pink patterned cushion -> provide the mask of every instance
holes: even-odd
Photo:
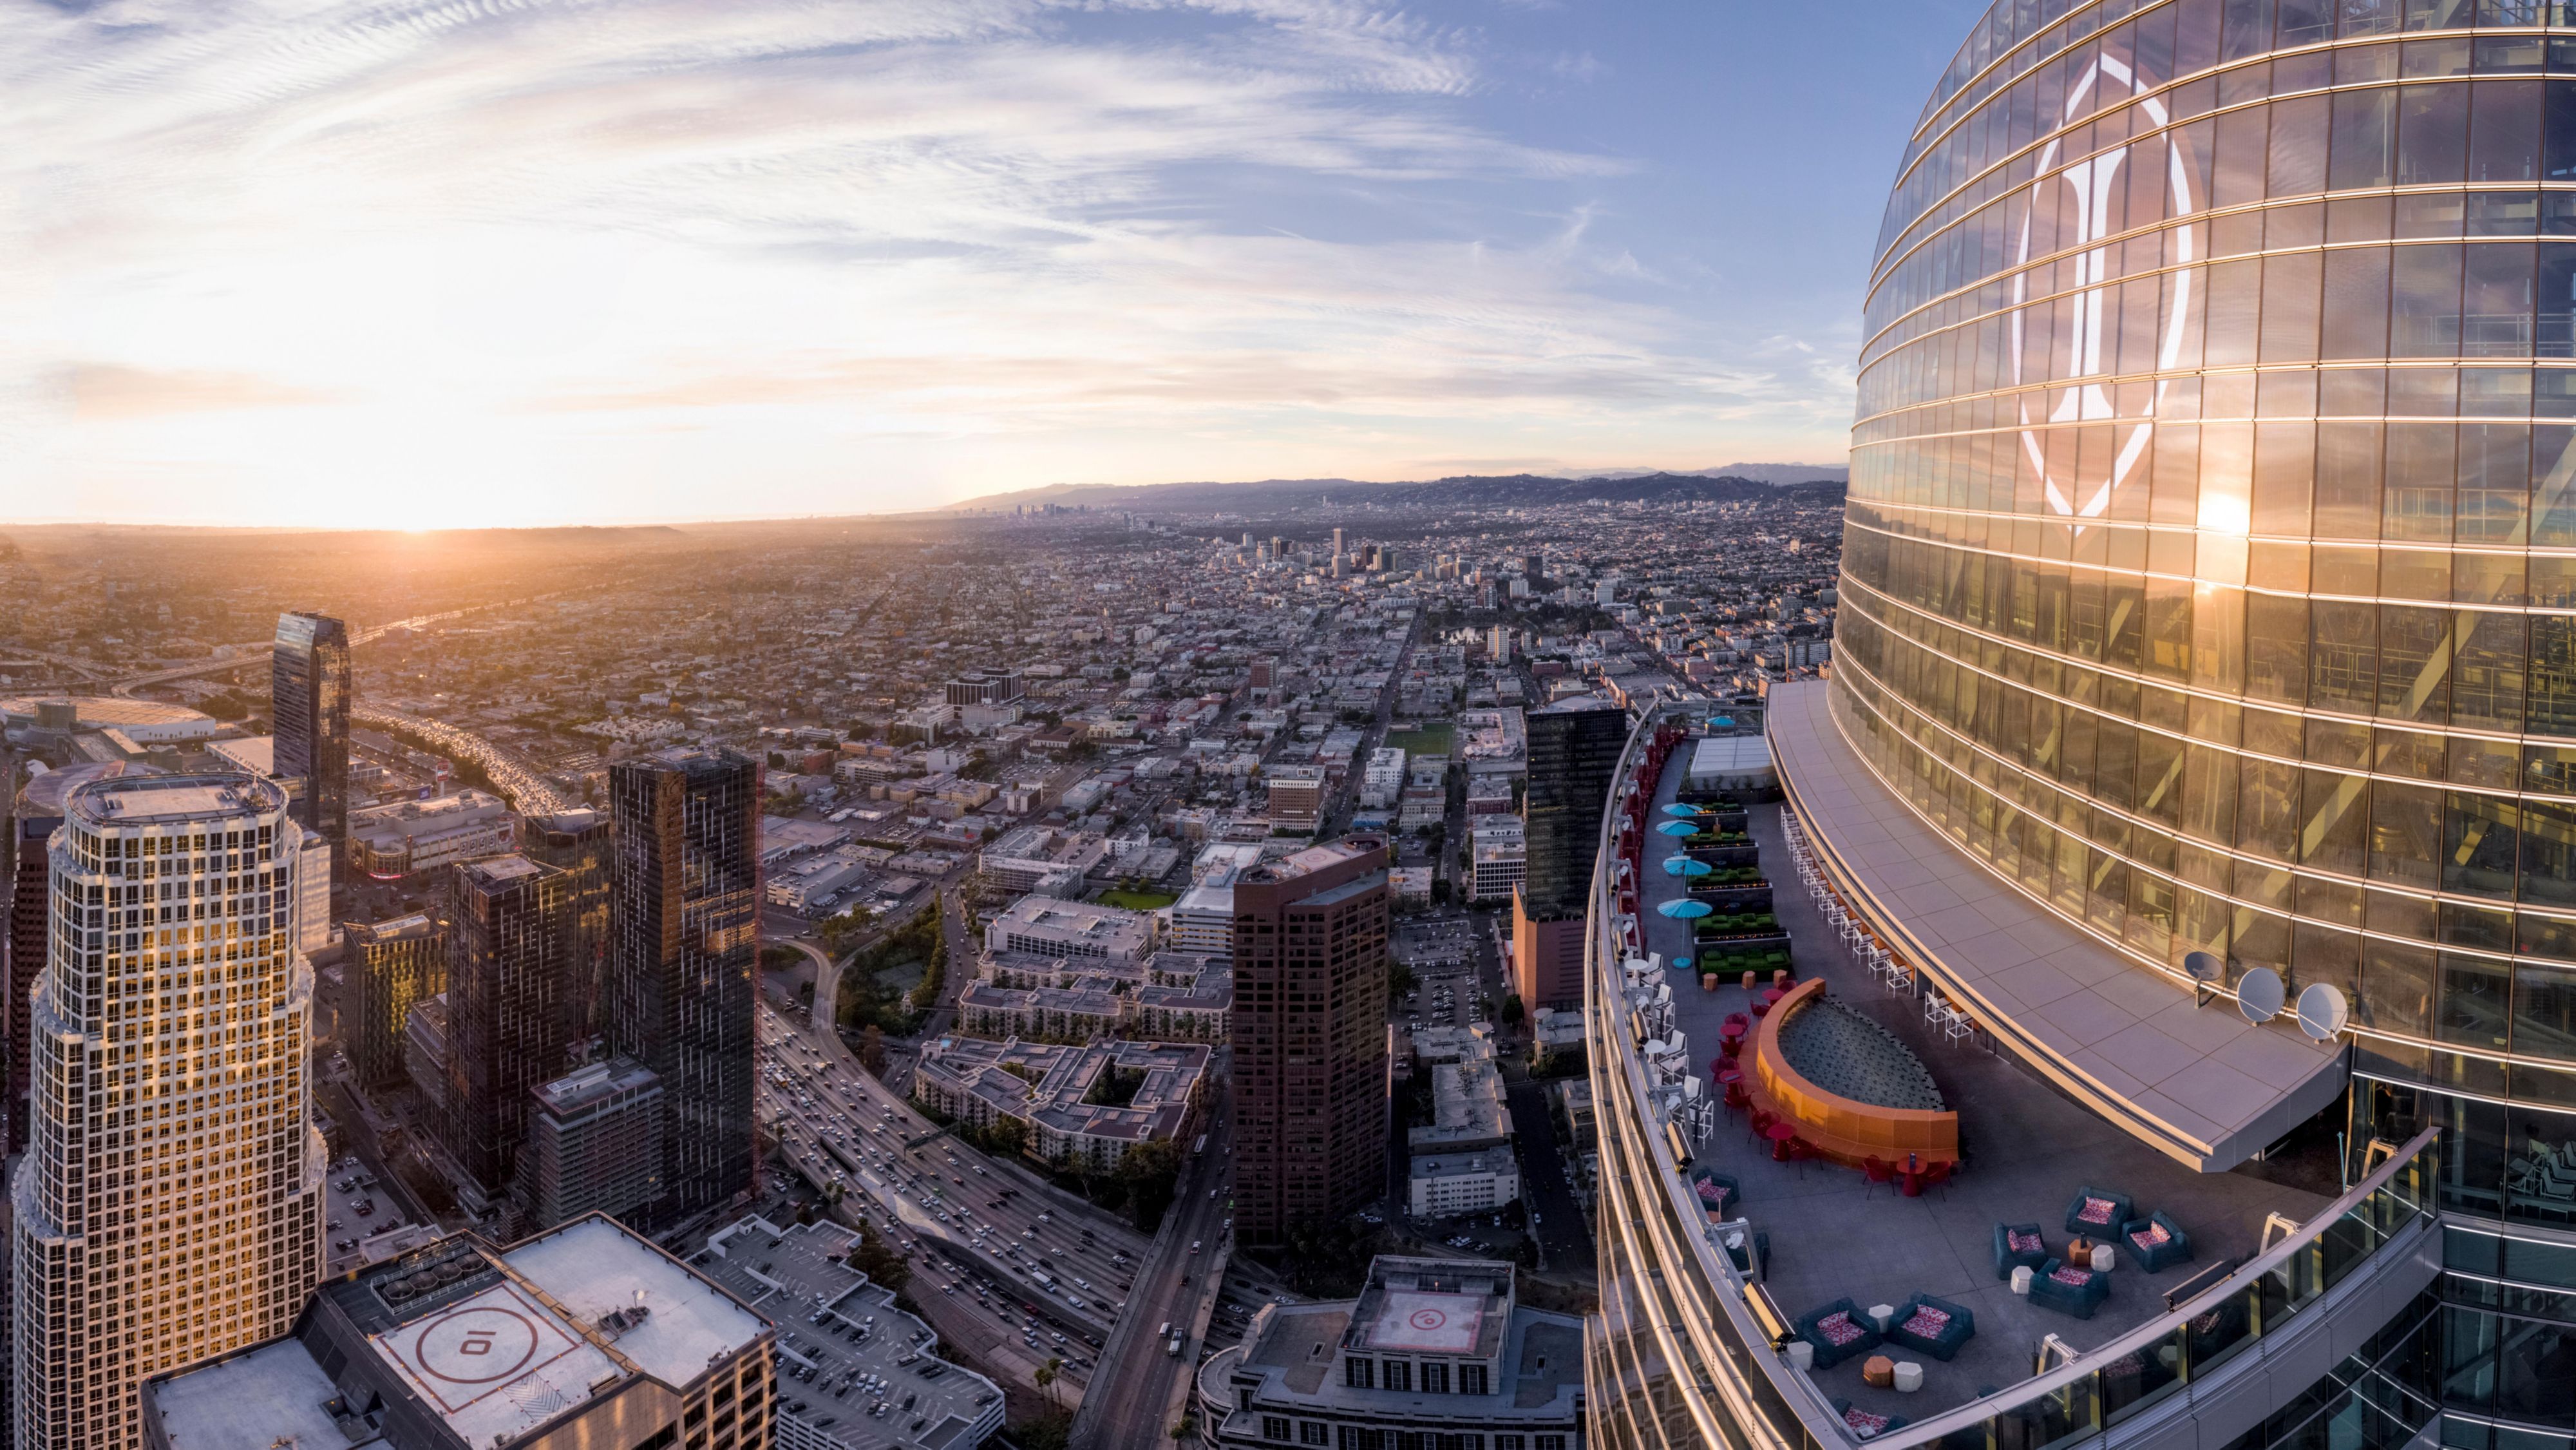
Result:
[[[2044,1251],[2042,1239],[2038,1233],[2027,1233],[2013,1232],[2008,1235],[2008,1240],[2011,1250],[2015,1253],[2039,1253]]]
[[[1722,1205],[1725,1199],[1726,1191],[1723,1186],[1707,1180],[1700,1180],[1697,1185],[1698,1196],[1705,1202],[1711,1204]]]
[[[2087,1197],[2081,1210],[2077,1216],[2080,1221],[2090,1224],[2108,1225],[2117,1207],[2112,1201],[2096,1197]]]
[[[2069,1266],[2062,1266],[2051,1272],[2049,1277],[2058,1282],[2074,1287],[2083,1288],[2092,1281],[2093,1274],[2092,1270],[2076,1268]]]
[[[1847,1312],[1838,1312],[1817,1323],[1817,1332],[1823,1336],[1831,1346],[1838,1347],[1848,1344],[1862,1337],[1864,1330],[1853,1321]]]
[[[2134,1243],[2143,1249],[2152,1248],[2170,1241],[2171,1235],[2162,1225],[2150,1221],[2145,1228],[2131,1232],[2129,1236]]]
[[[1951,1317],[1946,1311],[1921,1305],[1905,1322],[1903,1329],[1906,1334],[1928,1339],[1937,1339],[1946,1329]]]
[[[1876,1437],[1887,1429],[1890,1417],[1866,1411],[1856,1407],[1845,1411],[1843,1417],[1847,1426],[1853,1430],[1858,1438],[1865,1441]]]

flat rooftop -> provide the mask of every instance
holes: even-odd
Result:
[[[2253,1254],[2266,1216],[2276,1211],[2305,1222],[2335,1197],[2330,1163],[2321,1192],[2280,1178],[2287,1168],[2255,1164],[2224,1172],[2201,1172],[2087,1110],[2020,1065],[1926,1025],[1919,998],[1886,990],[1847,954],[1796,878],[1777,805],[1754,805],[1749,820],[1800,980],[1822,976],[1834,1001],[1867,1018],[1912,1050],[1960,1120],[1966,1163],[1946,1188],[1908,1199],[1832,1162],[1777,1163],[1752,1139],[1744,1115],[1724,1114],[1692,1162],[1735,1179],[1743,1193],[1737,1213],[1770,1242],[1763,1289],[1786,1320],[1847,1297],[1864,1310],[1924,1293],[1961,1305],[1975,1316],[1975,1334],[1948,1364],[1896,1348],[1887,1352],[1925,1366],[1922,1391],[1908,1395],[1863,1384],[1861,1357],[1812,1375],[1825,1394],[1916,1422],[1973,1398],[1982,1386],[2006,1387],[2031,1377],[2036,1344],[2051,1332],[2082,1348],[2097,1345],[2163,1312],[2162,1294],[2221,1260]],[[2089,1321],[2072,1319],[2015,1296],[1992,1269],[1994,1226],[2037,1222],[2052,1254],[2064,1248],[2066,1210],[2081,1187],[2129,1195],[2139,1216],[2162,1209],[2192,1237],[2191,1261],[2148,1275],[2125,1255],[2113,1272],[2113,1293]],[[1715,1055],[1725,1017],[1751,1005],[1737,984],[1710,991],[1680,975],[1672,977],[1674,1017],[1698,1064]],[[1649,870],[1640,907],[1648,951],[1689,953],[1690,923],[1660,917],[1654,905],[1684,893],[1682,881]],[[1675,751],[1649,809],[1652,819],[1685,776],[1685,754]],[[1962,862],[1953,875],[1982,870]]]
[[[933,1355],[938,1337],[921,1319],[893,1307],[893,1295],[845,1263],[859,1233],[834,1223],[781,1228],[754,1215],[716,1233],[690,1264],[778,1325],[782,1355],[779,1401],[784,1413],[807,1424],[830,1416],[839,1423],[811,1433],[823,1439],[870,1446],[890,1443],[936,1450],[972,1443],[980,1423],[998,1427],[1002,1414],[1001,1391],[990,1379]],[[854,1382],[853,1375],[870,1375],[883,1382],[883,1390]],[[880,1400],[892,1406],[881,1418],[867,1413]],[[810,1380],[789,1372],[809,1364],[816,1371]]]
[[[604,1217],[587,1217],[509,1249],[503,1261],[575,1315],[594,1324],[615,1310],[647,1307],[651,1315],[614,1337],[616,1350],[647,1374],[673,1385],[687,1385],[705,1371],[711,1359],[753,1344],[767,1327],[758,1317],[696,1275]]]
[[[124,826],[232,819],[256,813],[283,809],[285,794],[273,784],[244,774],[226,774],[103,777],[76,787],[66,799],[68,813],[85,818],[92,826]]]
[[[1884,786],[1844,737],[1828,712],[1829,681],[1778,685],[1769,695],[1768,729],[1783,781],[1819,849],[1831,850],[1879,914],[1894,919],[1981,1023],[1988,1024],[2062,1088],[2180,1162],[2215,1171],[2246,1161],[2334,1100],[2345,1084],[2341,1054],[2306,1040],[2283,1017],[2264,1027],[2249,1023],[2226,997],[2199,1008],[2190,981],[2118,953],[2039,905],[1958,846]],[[1786,872],[1786,858],[1766,851],[1763,860]]]

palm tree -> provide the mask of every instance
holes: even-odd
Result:
[[[1053,1387],[1059,1378],[1062,1364],[1061,1357],[1051,1357],[1034,1372],[1035,1385],[1045,1392],[1051,1407],[1058,1405]]]

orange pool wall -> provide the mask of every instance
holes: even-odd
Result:
[[[1789,1065],[1778,1041],[1781,1024],[1825,994],[1825,982],[1812,978],[1799,984],[1763,1017],[1756,1020],[1746,1056],[1750,1064],[1746,1084],[1752,1102],[1795,1126],[1799,1136],[1825,1157],[1857,1168],[1870,1156],[1901,1166],[1909,1153],[1920,1154],[1923,1164],[1959,1159],[1957,1113],[1895,1109],[1859,1102],[1831,1093],[1804,1079]]]

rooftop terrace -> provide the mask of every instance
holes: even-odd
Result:
[[[2044,1081],[1973,1040],[1960,1044],[1926,1022],[1918,998],[1886,990],[1848,954],[1800,885],[1775,804],[1753,807],[1751,826],[1801,981],[1821,975],[1831,997],[1912,1051],[1961,1125],[1964,1164],[1947,1186],[1913,1198],[1830,1161],[1776,1162],[1739,1113],[1726,1115],[1694,1155],[1694,1164],[1735,1179],[1742,1192],[1738,1213],[1769,1240],[1770,1260],[1760,1282],[1784,1320],[1845,1299],[1864,1310],[1925,1293],[1969,1309],[1976,1332],[1947,1364],[1891,1344],[1883,1352],[1924,1365],[1923,1388],[1913,1394],[1863,1384],[1863,1356],[1812,1373],[1818,1388],[1859,1408],[1915,1421],[2032,1377],[2040,1340],[2052,1333],[2081,1351],[2167,1312],[2162,1295],[2220,1262],[2254,1254],[2269,1213],[2306,1221],[2333,1200],[2338,1188],[2331,1160],[2322,1165],[2322,1180],[2290,1181],[2282,1166],[2255,1164],[2230,1172],[2200,1173],[2077,1105]],[[2085,1321],[2015,1294],[1993,1266],[1994,1226],[2037,1222],[2052,1256],[2064,1251],[2068,1204],[2087,1186],[2129,1196],[2139,1216],[2162,1210],[2191,1236],[2191,1260],[2151,1273],[2125,1255],[2111,1274],[2111,1296]],[[1740,984],[1704,992],[1696,979],[1671,973],[1675,1024],[1687,1038],[1696,1071],[1717,1054],[1724,1018],[1752,1007]],[[1690,923],[1661,917],[1654,906],[1685,893],[1684,881],[1648,870],[1639,909],[1646,946],[1667,961],[1691,952]],[[1658,786],[1650,816],[1676,797],[1688,753],[1675,751]]]

